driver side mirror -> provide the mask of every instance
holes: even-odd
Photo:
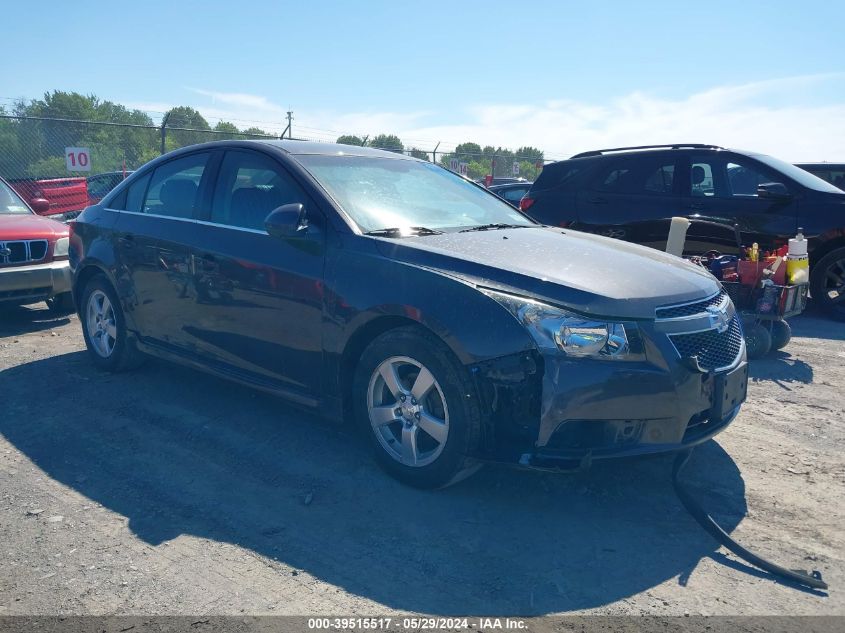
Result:
[[[305,205],[298,203],[291,203],[279,207],[270,212],[264,221],[264,225],[269,235],[278,238],[290,238],[303,236],[307,233],[308,224]]]
[[[42,214],[47,213],[50,209],[50,202],[43,198],[34,198],[30,200],[30,206],[34,212],[38,214]]]
[[[760,198],[766,198],[774,200],[787,200],[792,197],[784,184],[777,182],[771,182],[769,183],[760,183],[757,188],[757,196]]]

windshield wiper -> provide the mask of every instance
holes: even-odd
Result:
[[[442,231],[432,229],[425,227],[415,226],[413,227],[394,227],[377,229],[365,232],[364,235],[391,237],[403,237],[419,235],[435,235],[442,234]]]
[[[460,232],[467,232],[480,231],[504,229],[515,228],[525,228],[533,225],[520,225],[504,223],[490,223],[469,228],[461,230]]]

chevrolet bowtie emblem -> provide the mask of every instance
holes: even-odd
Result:
[[[719,334],[726,332],[729,326],[729,319],[726,311],[718,307],[708,307],[707,310],[711,328],[715,328]]]

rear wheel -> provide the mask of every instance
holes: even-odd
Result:
[[[818,303],[829,315],[838,320],[845,321],[845,248],[839,248],[829,253],[814,264],[810,280],[810,290],[813,301]]]
[[[105,277],[98,275],[89,280],[82,294],[80,314],[84,339],[91,358],[97,367],[109,371],[122,371],[139,365],[143,360],[143,356],[137,349],[126,328],[125,319],[115,292]]]
[[[46,300],[47,307],[51,312],[57,315],[66,315],[72,313],[74,310],[74,304],[72,294],[71,292],[64,292],[56,295]]]
[[[451,484],[475,472],[479,466],[470,457],[477,447],[481,424],[480,415],[468,373],[441,341],[425,331],[412,327],[389,331],[376,339],[364,351],[357,367],[353,387],[353,395],[357,418],[367,430],[378,462],[390,474],[407,484],[422,488],[436,488]]]

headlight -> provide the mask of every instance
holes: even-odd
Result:
[[[57,240],[54,247],[54,257],[68,257],[69,241],[69,237],[62,237]]]
[[[599,321],[569,312],[563,309],[529,299],[485,289],[480,289],[483,293],[492,298],[509,310],[526,328],[541,349],[564,352],[567,356],[606,359],[624,358],[630,354],[630,346],[623,323]]]

